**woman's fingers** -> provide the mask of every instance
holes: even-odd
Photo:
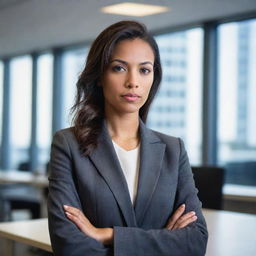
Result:
[[[185,210],[185,204],[182,204],[174,213],[169,220],[166,226],[167,229],[172,229],[178,219],[181,217]]]
[[[186,226],[195,221],[196,221],[197,217],[195,216],[195,212],[192,211],[185,214],[184,215],[185,208],[185,204],[182,204],[174,213],[169,220],[166,226],[167,229],[172,230],[186,227]]]
[[[79,225],[81,225],[82,217],[83,214],[80,211],[80,210],[74,207],[69,206],[65,205],[64,204],[64,208],[66,216],[76,224]]]
[[[193,222],[196,221],[197,217],[195,214],[195,212],[190,212],[186,214],[181,217],[175,224],[172,229],[173,230],[183,228],[187,226]]]
[[[83,232],[87,234],[91,233],[90,232],[90,229],[92,225],[83,213],[82,211],[74,207],[65,205],[62,207],[64,207],[65,213],[68,218],[69,219]]]
[[[174,226],[172,230],[179,229],[183,228],[196,221],[197,220],[197,216],[194,216],[181,223]]]
[[[77,208],[65,205],[64,206],[65,214],[71,219],[77,222],[78,221],[82,221],[84,216],[83,217],[83,213],[78,209]]]
[[[68,213],[78,217],[79,216],[81,215],[81,211],[77,208],[70,206],[64,205],[64,208],[65,212],[69,212]]]
[[[65,213],[68,219],[72,221],[84,234],[89,236],[104,244],[111,244],[113,240],[113,229],[111,228],[97,228],[91,224],[89,220],[80,209],[70,206],[64,205],[63,207],[65,211]]]

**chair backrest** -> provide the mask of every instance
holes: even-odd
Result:
[[[30,170],[30,162],[22,162],[20,163],[19,164],[17,170],[18,168],[18,170],[26,172]]]
[[[222,209],[222,200],[223,198],[222,189],[224,181],[224,174],[225,170],[224,169],[219,167],[202,166],[200,167],[192,167],[192,171],[194,175],[195,184],[198,190],[199,190],[198,195],[199,198],[202,203],[202,207],[205,208],[215,209],[220,210]]]

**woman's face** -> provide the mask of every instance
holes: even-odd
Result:
[[[130,113],[139,114],[139,109],[143,106],[147,99],[154,79],[154,53],[150,45],[146,42],[140,39],[135,39],[131,40],[126,40],[119,42],[116,46],[110,59],[110,63],[105,72],[101,81],[105,102],[105,113],[121,115]]]

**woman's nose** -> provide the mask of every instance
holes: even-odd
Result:
[[[126,85],[126,87],[130,89],[133,88],[137,88],[140,87],[136,84],[132,84],[134,83],[127,82]]]
[[[127,78],[125,85],[126,87],[131,89],[132,88],[138,88],[139,86],[139,82],[136,74],[133,73],[135,72],[129,72]]]

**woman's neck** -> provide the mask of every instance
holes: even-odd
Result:
[[[111,137],[118,145],[127,150],[129,150],[133,149],[137,147],[139,143],[139,119],[138,115],[134,115],[130,114],[129,115],[123,116],[106,116],[107,128],[109,133]]]

